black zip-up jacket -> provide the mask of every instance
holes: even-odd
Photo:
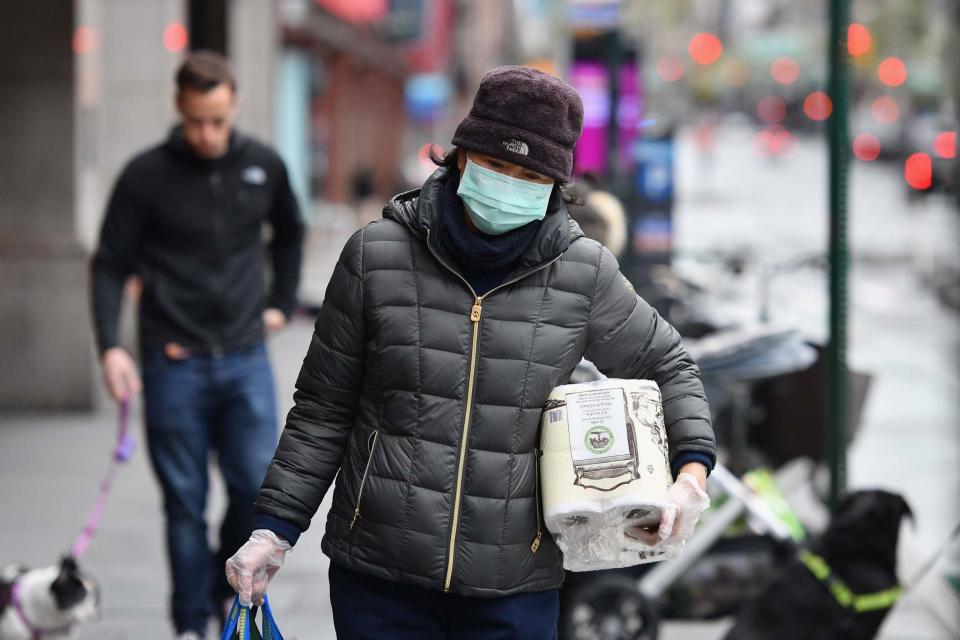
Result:
[[[391,580],[470,596],[489,597],[556,588],[564,577],[559,549],[543,527],[539,497],[539,418],[551,389],[566,382],[584,355],[611,377],[653,379],[661,386],[671,461],[692,453],[715,461],[715,439],[698,370],[681,345],[679,334],[633,291],[610,251],[584,236],[555,197],[533,240],[503,282],[479,297],[437,240],[441,194],[448,170],[440,169],[418,190],[394,198],[384,210],[384,220],[371,223],[348,240],[332,276],[297,383],[293,407],[255,505],[259,522],[289,523],[295,532],[305,530],[335,476],[336,484],[321,549],[339,566]]]
[[[197,353],[225,352],[251,345],[263,338],[262,311],[271,306],[289,316],[294,307],[302,256],[303,225],[282,159],[270,148],[234,130],[226,155],[211,161],[197,156],[188,146],[179,127],[173,127],[168,140],[130,160],[115,184],[102,227],[99,245],[92,261],[92,301],[96,336],[100,353],[118,344],[118,326],[123,284],[129,275],[138,274],[142,280],[139,331],[141,349],[173,343]],[[271,226],[272,286],[267,294],[264,222]]]

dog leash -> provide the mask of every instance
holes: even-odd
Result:
[[[129,405],[127,400],[122,400],[119,406],[119,426],[117,443],[114,449],[110,466],[100,485],[100,494],[91,511],[83,529],[71,548],[71,555],[76,559],[85,553],[101,521],[112,486],[114,476],[118,467],[129,460],[135,447],[135,441],[128,428],[128,419]],[[21,594],[21,586],[19,580],[14,580],[9,592],[9,603],[13,608],[22,624],[30,634],[32,640],[41,640],[46,634],[63,634],[69,632],[70,626],[47,628],[41,628],[31,622],[24,609]]]
[[[903,594],[904,588],[898,585],[881,591],[862,594],[854,592],[832,569],[823,557],[804,549],[800,553],[800,561],[807,569],[830,593],[841,607],[853,610],[856,614],[891,608]]]
[[[88,517],[83,529],[71,548],[71,555],[78,560],[85,552],[95,534],[104,513],[109,496],[111,492],[114,476],[119,466],[127,462],[131,457],[135,447],[135,441],[128,427],[129,402],[125,399],[119,403],[119,425],[117,443],[114,449],[110,465],[100,485],[100,493]]]
[[[799,560],[815,578],[824,585],[841,607],[850,609],[859,613],[892,608],[903,595],[913,589],[932,569],[944,551],[954,538],[960,534],[960,524],[958,524],[930,558],[914,574],[906,585],[898,585],[878,592],[863,594],[854,593],[846,584],[830,567],[824,558],[807,550],[801,550]]]

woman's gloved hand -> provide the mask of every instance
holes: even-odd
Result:
[[[263,529],[254,530],[247,542],[226,562],[225,569],[227,579],[232,588],[238,593],[240,604],[246,606],[261,605],[269,582],[282,565],[286,554],[291,548],[290,544],[280,538],[271,531]]]
[[[709,506],[710,500],[697,478],[691,473],[681,472],[668,491],[668,503],[662,512],[658,529],[651,527],[647,529],[636,528],[629,532],[631,536],[650,546],[671,546],[680,545],[691,536],[702,512]]]
[[[674,483],[668,491],[668,497],[669,503],[662,515],[658,532],[659,541],[671,541],[680,542],[686,540],[692,535],[701,513],[709,507],[710,501],[709,497],[701,487],[696,477],[689,473],[681,472]]]

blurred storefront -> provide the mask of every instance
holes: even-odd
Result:
[[[294,173],[294,181],[306,200],[354,204],[372,195],[380,199],[419,184],[432,169],[424,145],[435,144],[443,151],[457,122],[462,118],[482,74],[493,65],[525,62],[556,72],[566,55],[568,40],[556,37],[561,4],[558,0],[499,0],[495,2],[458,2],[454,0],[282,0],[278,3],[281,34],[278,73],[277,110],[285,116],[277,120],[277,142]]]
[[[277,138],[303,197],[308,201],[319,198],[333,202],[351,202],[372,193],[385,195],[393,191],[397,181],[406,115],[403,108],[405,81],[421,57],[443,63],[447,55],[442,38],[435,37],[435,31],[448,34],[452,3],[440,2],[367,0],[363,1],[318,0],[280,2],[282,50],[279,63],[278,110],[286,116],[277,122]]]

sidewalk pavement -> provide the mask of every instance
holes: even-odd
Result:
[[[850,451],[850,486],[881,486],[904,492],[917,517],[914,527],[905,527],[901,545],[901,576],[909,580],[942,542],[960,515],[960,438],[957,431],[960,390],[955,359],[958,336],[955,318],[918,287],[911,270],[896,265],[869,269],[856,266],[852,280],[851,361],[876,375],[862,430]],[[36,567],[55,562],[78,534],[108,464],[116,430],[115,411],[106,402],[93,415],[0,416],[0,502],[4,507],[0,539],[0,565],[14,562]],[[104,617],[97,623],[78,629],[79,640],[169,640],[166,603],[169,586],[165,560],[159,491],[151,473],[141,439],[133,459],[117,473],[114,490],[100,529],[82,563],[100,581]],[[722,175],[739,172],[752,159],[718,157],[716,183],[725,187],[721,194],[712,185],[690,185],[681,190],[689,199],[678,206],[678,236],[695,244],[728,244],[765,233],[772,251],[792,253],[804,248],[800,229],[805,206],[822,195],[790,184],[768,185],[763,193],[744,193],[743,177]],[[310,531],[303,536],[272,584],[271,599],[285,637],[306,640],[333,638],[326,574],[327,560],[319,548],[328,501],[321,506]],[[944,625],[959,621],[960,601],[945,586],[937,568],[892,611],[880,640],[945,640],[954,636]],[[307,305],[318,304],[342,244],[352,230],[352,219],[322,212],[309,239],[302,292]],[[872,252],[906,250],[894,241],[912,233],[910,225],[930,223],[930,212],[918,217],[883,187],[869,194],[872,220],[887,231],[862,230]],[[312,318],[300,315],[270,343],[282,420],[291,403],[293,386],[312,331]],[[799,279],[777,283],[776,308],[799,322],[823,319],[822,281]],[[668,622],[661,626],[661,640],[712,640],[721,637],[729,622]],[[822,146],[801,142],[790,168],[757,180],[781,180],[821,161]],[[223,484],[213,474],[209,514],[217,520],[224,509]],[[724,147],[722,131],[717,148],[749,156],[749,145]],[[690,145],[681,140],[679,163],[687,162]],[[770,209],[767,201],[776,190],[779,209]],[[139,405],[131,425],[140,433]],[[734,221],[723,213],[737,211]],[[820,236],[807,245],[820,246]],[[934,225],[934,234],[947,232]]]

